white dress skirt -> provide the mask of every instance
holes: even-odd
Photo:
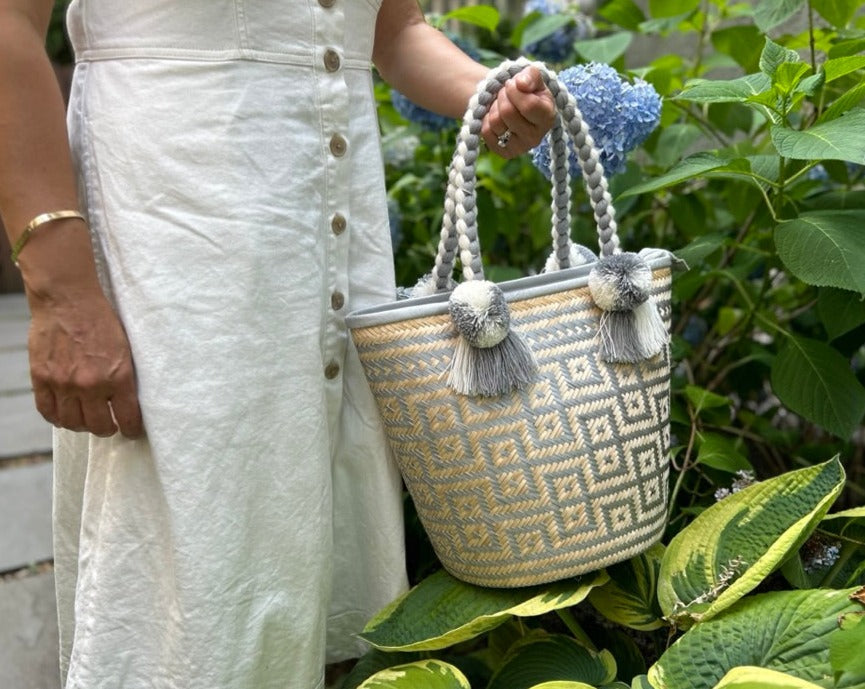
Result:
[[[343,321],[349,311],[394,299],[392,257],[370,66],[372,39],[380,0],[73,0],[67,18],[77,62],[69,111],[70,136],[101,278],[127,329],[136,369],[147,439],[103,438],[61,431],[55,437],[55,555],[63,682],[66,689],[314,689],[323,686],[324,663],[359,655],[364,645],[354,636],[373,613],[406,588],[400,480],[386,448],[380,419]]]

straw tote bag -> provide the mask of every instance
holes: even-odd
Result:
[[[650,249],[636,254],[620,252],[610,197],[594,145],[571,94],[544,65],[519,59],[491,71],[469,104],[451,164],[441,239],[434,270],[413,292],[429,294],[350,313],[347,321],[399,467],[423,525],[444,568],[463,581],[490,587],[517,587],[549,582],[600,568],[638,554],[659,539],[664,528],[668,497],[670,284],[676,259],[666,251]],[[553,252],[543,274],[495,284],[484,280],[477,237],[474,188],[481,121],[503,83],[529,64],[537,66],[555,99],[558,113],[551,133],[553,220]],[[568,139],[577,152],[598,229],[600,258],[570,240],[570,181],[568,177]],[[452,273],[458,256],[464,280],[454,288]]]

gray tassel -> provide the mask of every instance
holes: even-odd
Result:
[[[609,362],[633,363],[653,357],[660,353],[669,340],[667,329],[650,294],[653,273],[644,259],[634,253],[619,253],[601,259],[589,274],[589,288],[595,303],[602,311],[599,334],[602,360]]]
[[[490,281],[471,280],[459,284],[452,293],[449,302],[449,310],[453,321],[459,333],[447,384],[458,393],[470,396],[496,396],[520,389],[531,383],[537,370],[537,364],[531,351],[526,342],[510,328],[510,316],[508,307],[500,288]]]

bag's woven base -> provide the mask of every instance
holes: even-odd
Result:
[[[466,582],[493,587],[526,586],[570,577],[626,559],[644,550],[661,537],[666,517],[669,438],[669,352],[635,365],[600,362],[596,342],[600,314],[585,287],[510,303],[512,325],[530,344],[540,366],[539,380],[523,391],[495,398],[472,398],[455,394],[444,384],[456,335],[448,313],[351,331],[379,407],[393,451],[422,522],[444,567]],[[669,327],[670,269],[654,272],[654,300]]]

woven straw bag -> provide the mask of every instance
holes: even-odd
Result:
[[[350,313],[347,321],[399,467],[423,525],[443,566],[455,576],[470,583],[493,587],[517,587],[549,582],[600,568],[636,555],[658,540],[664,530],[668,495],[670,285],[676,260],[669,252],[653,249],[630,255],[620,251],[610,197],[593,141],[567,88],[545,66],[520,59],[491,70],[468,106],[450,170],[441,241],[433,273],[414,290],[431,294]],[[529,64],[537,66],[555,99],[558,113],[551,134],[553,194],[553,251],[545,273],[495,285],[484,280],[477,238],[474,189],[481,120],[504,82]],[[570,241],[570,181],[568,177],[568,139],[577,151],[598,229],[601,258]],[[454,290],[451,276],[458,251],[464,279]]]

